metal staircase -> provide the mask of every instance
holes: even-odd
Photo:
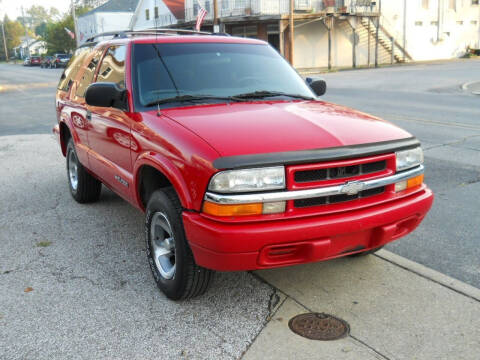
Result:
[[[379,36],[378,40],[379,50],[379,56],[378,63],[391,63],[392,53],[393,50],[393,61],[398,63],[411,61],[412,57],[408,53],[395,39],[393,39],[389,32],[380,23],[379,30]],[[370,36],[370,42],[371,46],[375,47],[376,33],[376,28],[374,22],[369,18],[362,18],[357,29],[357,33],[359,37],[359,44],[368,44],[368,39]]]

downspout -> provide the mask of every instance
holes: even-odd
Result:
[[[406,53],[405,55],[406,47],[406,32],[407,24],[406,20],[407,14],[407,0],[404,0],[404,4],[403,29],[403,50],[404,48],[403,55],[403,60],[405,63],[406,59]]]
[[[442,23],[441,14],[442,4],[442,0],[438,0],[438,10],[437,27],[437,41],[438,43],[441,39],[441,21]]]

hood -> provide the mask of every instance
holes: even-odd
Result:
[[[162,113],[195,133],[206,141],[219,152],[221,156],[229,156],[316,149],[381,142],[412,137],[409,133],[386,121],[345,107],[321,101],[305,101],[303,102],[257,102],[205,105],[162,110]]]

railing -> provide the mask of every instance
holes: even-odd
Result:
[[[219,18],[230,17],[258,16],[267,15],[280,15],[289,14],[290,0],[217,0],[218,14]],[[315,13],[319,12],[336,13],[347,13],[351,14],[360,13],[365,14],[378,12],[378,1],[364,0],[294,0],[295,13]],[[193,8],[185,8],[185,21],[194,21],[197,16],[199,8],[198,3],[195,3]],[[200,2],[207,11],[206,19],[213,19],[213,0],[200,0]]]

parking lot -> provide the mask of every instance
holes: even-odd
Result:
[[[64,160],[51,134],[55,118],[54,101],[55,85],[62,70],[23,67],[18,65],[0,65],[0,205],[0,359],[62,359],[66,358],[145,359],[167,358],[224,359],[282,357],[273,349],[272,337],[281,334],[275,347],[304,345],[315,353],[296,353],[296,358],[311,358],[320,352],[327,358],[375,359],[414,358],[448,359],[455,354],[460,358],[475,359],[480,349],[478,319],[480,315],[480,298],[476,297],[480,282],[479,218],[480,174],[480,98],[462,87],[467,81],[480,80],[479,61],[469,60],[448,63],[341,72],[324,75],[329,86],[325,100],[347,105],[390,120],[405,128],[422,141],[425,151],[426,181],[436,194],[435,206],[417,232],[386,247],[395,255],[373,256],[362,259],[344,259],[323,263],[256,273],[218,273],[208,294],[197,299],[178,303],[167,300],[157,289],[151,277],[144,250],[143,215],[110,191],[103,188],[101,201],[92,205],[76,204],[68,193]],[[351,323],[352,336],[335,345],[304,343],[298,337],[284,331],[289,317],[306,310],[337,314]],[[449,277],[432,279],[422,265]],[[434,326],[425,326],[434,318]]]

